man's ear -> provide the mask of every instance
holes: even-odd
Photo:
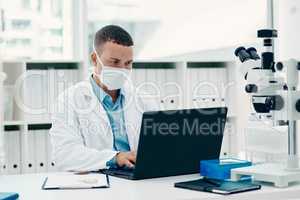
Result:
[[[96,52],[92,52],[90,56],[91,58],[92,64],[95,66],[97,66],[97,57],[95,53]]]

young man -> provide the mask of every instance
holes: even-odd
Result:
[[[91,55],[91,59],[94,66],[94,70],[87,81],[80,82],[67,90],[59,96],[57,106],[58,110],[52,117],[53,121],[50,133],[53,151],[53,159],[57,167],[62,170],[69,171],[88,171],[97,170],[109,167],[134,167],[136,156],[136,152],[142,116],[142,112],[149,110],[157,110],[158,107],[155,101],[148,99],[143,99],[136,94],[129,78],[132,70],[133,54],[133,41],[131,37],[125,30],[118,26],[110,25],[102,28],[96,33],[94,41],[94,50]]]

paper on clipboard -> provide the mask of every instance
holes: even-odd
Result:
[[[42,189],[46,190],[51,189],[82,189],[103,188],[108,188],[109,186],[109,180],[107,175],[96,173],[91,173],[93,174],[77,175],[76,174],[58,175],[54,174],[47,177],[42,187]]]

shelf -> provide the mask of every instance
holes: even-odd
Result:
[[[49,120],[48,122],[48,120],[36,121],[23,121],[13,120],[11,121],[4,121],[3,124],[5,126],[20,125],[41,125],[46,124],[48,125],[53,123]]]
[[[26,124],[32,125],[45,124],[52,124],[52,121],[50,120],[43,120],[39,121],[26,121]]]
[[[20,125],[25,125],[26,124],[25,121],[13,120],[11,121],[4,121],[3,124],[5,126]]]

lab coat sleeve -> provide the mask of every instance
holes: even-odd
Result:
[[[112,159],[117,153],[117,152],[110,149],[106,149],[100,151],[96,149],[85,147],[84,140],[79,127],[78,117],[75,113],[74,106],[69,102],[67,103],[61,99],[62,97],[60,96],[57,104],[57,108],[63,108],[63,112],[57,112],[52,115],[52,127],[50,131],[50,135],[52,147],[52,154],[55,164],[60,170],[67,171],[92,171],[107,168],[106,162]]]

